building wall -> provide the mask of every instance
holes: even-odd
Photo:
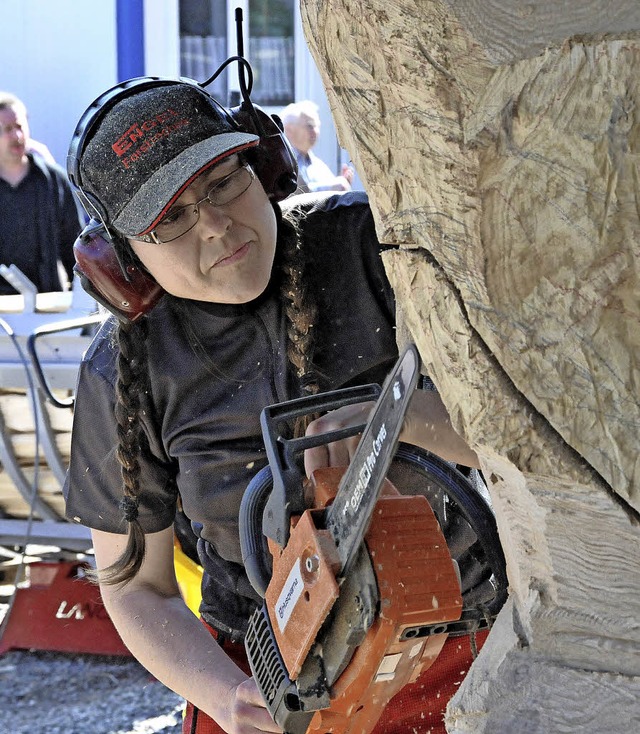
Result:
[[[88,105],[102,92],[118,82],[118,57],[117,0],[2,0],[2,20],[0,24],[0,88],[17,94],[28,107],[32,136],[46,143],[61,165],[65,165],[68,145],[77,121]],[[179,39],[178,0],[141,0],[143,4],[144,30],[144,73],[156,76],[175,76],[179,74]],[[312,99],[319,105],[322,124],[320,140],[314,150],[332,169],[339,170],[339,162],[348,160],[347,154],[339,149],[328,103],[321,81],[302,34],[299,10],[296,5],[296,71],[295,90],[296,100]],[[129,4],[135,0],[120,0]]]
[[[54,0],[3,0],[0,27],[0,88],[17,94],[27,105],[32,135],[48,145],[58,162],[65,164],[67,149],[74,127],[83,111],[99,93],[116,83],[116,39],[115,0]]]

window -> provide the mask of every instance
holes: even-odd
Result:
[[[254,77],[253,81],[252,100],[262,106],[283,106],[294,100],[294,0],[249,0],[243,26],[245,55],[252,67]],[[209,78],[228,57],[236,54],[236,36],[227,37],[228,13],[233,13],[234,4],[225,0],[180,0],[180,74],[201,82]],[[228,104],[232,98],[233,74],[225,71],[206,89],[223,104]]]
[[[293,0],[258,0],[250,3],[250,53],[248,57],[254,68],[254,91],[253,96],[258,104],[284,106],[294,100],[294,13]]]

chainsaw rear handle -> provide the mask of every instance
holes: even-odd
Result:
[[[261,532],[284,548],[288,540],[291,516],[302,514],[306,508],[301,490],[304,474],[299,465],[299,458],[306,449],[334,442],[361,433],[365,426],[358,425],[318,435],[289,439],[283,438],[282,424],[303,416],[331,411],[348,405],[377,400],[382,388],[377,384],[373,383],[368,385],[345,388],[289,401],[266,407],[261,414],[261,424],[268,462],[273,474],[273,489],[266,505]]]

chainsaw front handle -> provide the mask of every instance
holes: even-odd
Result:
[[[299,460],[306,449],[331,443],[361,433],[365,426],[358,425],[324,433],[319,435],[288,439],[283,437],[292,420],[304,416],[331,411],[348,405],[377,400],[382,388],[375,384],[346,388],[297,399],[266,407],[261,414],[261,424],[268,462],[273,474],[273,489],[265,507],[262,529],[265,535],[284,548],[289,538],[291,516],[302,514],[306,508],[302,488],[305,476]]]

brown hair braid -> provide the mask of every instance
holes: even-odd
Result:
[[[139,456],[146,444],[146,438],[141,426],[140,415],[140,395],[149,390],[146,354],[147,321],[144,317],[133,323],[119,323],[118,336],[119,351],[115,414],[118,428],[118,445],[116,456],[121,466],[124,496],[119,506],[130,526],[127,546],[121,557],[98,574],[99,581],[109,584],[125,583],[134,577],[143,562],[145,551],[145,536],[137,517],[140,492],[140,473]],[[287,356],[294,368],[303,390],[309,394],[317,394],[319,387],[313,372],[313,330],[317,309],[304,282],[305,261],[298,223],[303,213],[294,212],[284,219],[278,205],[274,204],[278,227],[278,264],[281,275],[280,292],[288,322]],[[302,436],[313,416],[306,416],[297,421],[293,431],[296,436]]]
[[[305,283],[305,267],[306,263],[299,224],[302,214],[300,210],[293,209],[286,218],[281,218],[281,258],[280,267],[282,275],[280,291],[288,323],[287,334],[288,338],[287,357],[294,368],[303,391],[311,395],[316,394],[319,389],[317,378],[313,370],[313,356],[315,341],[313,328],[317,318],[317,307]],[[308,415],[297,419],[294,428],[294,437],[304,436],[307,427],[314,416]]]
[[[148,373],[146,369],[146,340],[148,332],[147,320],[143,317],[139,321],[131,323],[120,323],[117,334],[119,351],[118,355],[115,414],[119,444],[116,450],[116,456],[121,468],[124,495],[120,505],[124,518],[129,524],[128,543],[121,557],[99,573],[100,581],[111,584],[126,582],[135,576],[143,562],[145,551],[145,535],[137,518],[140,492],[140,469],[139,456],[147,441],[140,422],[140,396],[148,390]]]

